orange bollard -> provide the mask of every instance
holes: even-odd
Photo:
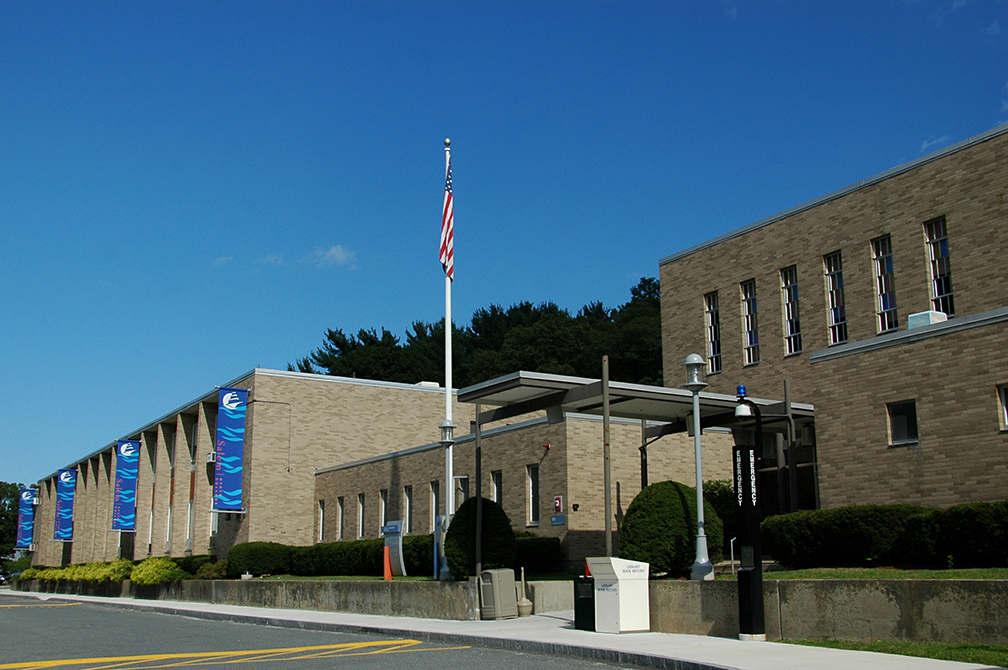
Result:
[[[390,559],[390,550],[388,546],[384,546],[384,580],[388,581],[392,580],[392,573]]]

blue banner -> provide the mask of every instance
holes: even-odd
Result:
[[[245,389],[221,388],[219,392],[219,400],[216,431],[216,455],[213,508],[222,511],[242,511],[242,493],[243,459],[245,424],[248,391]]]
[[[73,524],[74,502],[77,477],[77,470],[60,470],[57,479],[56,511],[54,537],[55,540],[72,541],[73,537]]]
[[[29,549],[33,541],[34,513],[35,490],[30,488],[20,489],[17,535],[15,548]]]
[[[136,531],[136,502],[137,478],[140,448],[140,442],[136,440],[121,440],[117,442],[116,474],[114,488],[112,529],[122,531]]]

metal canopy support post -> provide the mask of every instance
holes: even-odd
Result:
[[[482,540],[482,528],[483,524],[482,515],[482,494],[481,447],[481,426],[477,417],[475,429],[475,473],[476,519],[475,542],[475,573],[478,577],[482,571],[482,554],[481,550]],[[480,403],[476,403],[475,408],[476,417],[480,416]]]
[[[646,432],[646,419],[641,419],[641,446],[639,446],[641,467],[641,490],[645,489],[648,485],[647,448],[648,444]]]
[[[603,447],[604,469],[604,500],[606,557],[612,557],[612,510],[610,426],[609,385],[609,361],[608,356],[604,355],[602,361],[602,383],[601,387],[603,411]]]

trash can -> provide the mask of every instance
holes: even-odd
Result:
[[[513,569],[493,569],[482,571],[480,577],[482,604],[480,617],[484,620],[515,618],[518,616],[515,582]]]
[[[616,633],[646,631],[650,629],[648,579],[649,571],[649,563],[633,561],[610,557],[591,558],[586,559],[594,579],[595,593],[595,631],[606,633]]]
[[[594,580],[591,576],[577,576],[574,581],[574,627],[578,630],[595,631],[595,623]]]

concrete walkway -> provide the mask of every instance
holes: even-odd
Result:
[[[861,670],[977,670],[985,666],[867,652],[838,650],[768,642],[749,642],[713,637],[656,633],[607,634],[574,630],[573,611],[550,613],[503,621],[453,621],[299,610],[289,610],[197,603],[26,593],[5,589],[3,593],[30,598],[81,601],[123,608],[133,608],[206,619],[354,633],[366,633],[431,641],[589,658],[609,663],[681,670],[836,670],[854,668]]]

